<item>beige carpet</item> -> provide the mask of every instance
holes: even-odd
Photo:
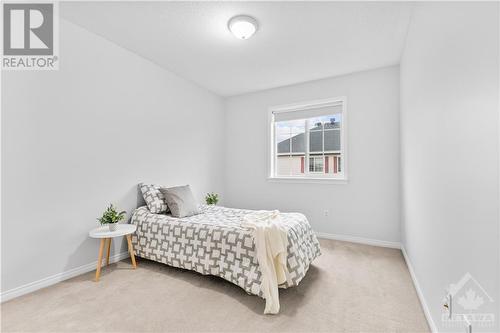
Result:
[[[247,294],[242,289],[218,278],[206,276],[145,260],[139,260],[137,270],[132,270],[127,260],[105,268],[99,283],[93,282],[92,272],[1,304],[2,332],[24,331],[67,332],[79,331],[94,332],[104,331],[123,332],[138,331],[215,332],[227,331],[278,332],[428,332],[429,330],[401,252],[396,250],[329,240],[321,240],[323,255],[316,260],[304,279],[298,287],[280,291],[281,313],[275,316],[263,315],[264,300]]]

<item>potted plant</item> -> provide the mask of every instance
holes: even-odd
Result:
[[[207,204],[210,205],[215,205],[217,204],[219,200],[218,198],[218,194],[214,193],[207,193],[206,197],[205,198]]]
[[[113,205],[114,204],[110,204],[110,205],[106,210],[101,217],[97,219],[101,225],[103,225],[107,224],[109,228],[110,231],[116,231],[118,222],[119,222],[125,218],[126,212],[126,211],[117,212],[117,211]]]

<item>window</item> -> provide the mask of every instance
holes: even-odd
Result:
[[[317,157],[319,156],[314,156],[309,158],[309,171],[318,173],[319,172],[323,172],[324,170],[324,158],[323,156]]]
[[[270,113],[270,179],[346,179],[345,166],[345,124],[346,120],[345,99],[339,98],[271,108]]]

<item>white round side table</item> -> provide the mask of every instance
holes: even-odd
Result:
[[[132,224],[117,224],[117,230],[113,231],[110,231],[108,226],[102,226],[92,230],[88,233],[91,238],[96,238],[101,239],[100,243],[97,266],[95,279],[97,283],[98,279],[99,280],[102,262],[102,257],[105,243],[107,240],[107,250],[106,265],[109,265],[110,247],[112,238],[122,236],[126,236],[128,244],[128,249],[130,254],[133,267],[135,270],[136,266],[135,256],[131,240],[131,236],[136,230],[137,226]]]

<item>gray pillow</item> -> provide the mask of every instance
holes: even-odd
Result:
[[[171,212],[172,216],[177,217],[185,217],[198,214],[200,213],[198,206],[191,191],[190,186],[186,185],[187,186],[183,186],[168,188],[160,188],[160,192],[164,195],[166,202]]]

